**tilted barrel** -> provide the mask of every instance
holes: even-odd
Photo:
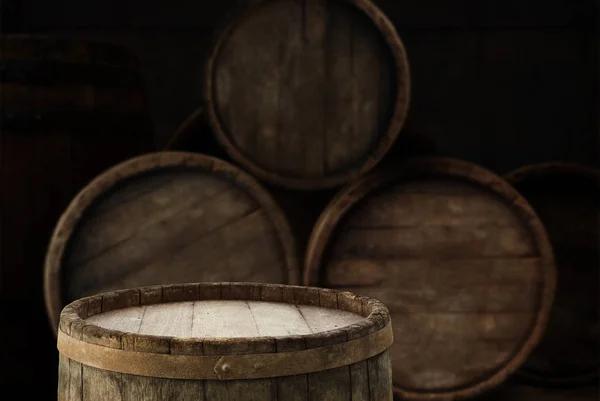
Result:
[[[64,305],[79,298],[109,291],[152,285],[193,282],[246,281],[293,284],[300,281],[295,243],[284,215],[268,193],[251,177],[239,169],[218,159],[202,155],[180,152],[159,152],[138,157],[115,166],[97,177],[75,197],[57,224],[48,249],[45,270],[45,289],[46,305],[53,327],[58,327],[59,315]]]
[[[556,300],[551,313],[548,329],[542,341],[519,373],[538,384],[551,385],[575,385],[598,381],[600,364],[600,192],[600,171],[588,166],[555,162],[525,166],[509,173],[506,178],[532,205],[548,232],[556,256],[558,273]]]
[[[552,303],[556,277],[552,250],[544,228],[532,209],[518,193],[498,176],[474,164],[453,159],[425,158],[408,161],[389,173],[366,176],[342,190],[322,214],[313,232],[306,254],[304,284],[349,290],[381,300],[390,309],[395,333],[395,342],[392,348],[393,379],[395,392],[405,400],[452,400],[476,395],[497,385],[520,367],[542,336]]]
[[[63,401],[113,399],[125,401],[161,399],[220,401],[284,401],[339,400],[392,401],[392,393],[389,348],[393,340],[388,311],[380,302],[348,293],[315,288],[266,284],[230,283],[203,283],[140,288],[109,293],[79,300],[65,307],[61,315],[58,345],[60,356],[58,398]]]

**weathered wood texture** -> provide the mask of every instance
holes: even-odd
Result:
[[[310,191],[298,191],[277,186],[266,183],[266,187],[285,213],[300,249],[305,249],[311,232],[320,214],[339,188]],[[207,123],[205,110],[200,107],[184,120],[164,144],[163,149],[167,151],[186,151],[207,154],[234,162],[217,141],[210,127]],[[419,132],[417,127],[412,126],[409,117],[403,134],[394,143],[379,165],[385,168],[392,168],[397,164],[408,157],[421,156],[425,155],[430,156],[436,153],[436,148],[429,138]]]
[[[130,160],[114,167],[92,181],[73,201],[61,218],[53,234],[46,261],[45,282],[46,303],[53,327],[57,326],[60,311],[66,302],[106,291],[150,285],[206,281],[249,281],[296,284],[299,280],[295,245],[285,217],[266,191],[252,178],[228,163],[207,156],[181,152],[159,152]]]
[[[555,276],[552,251],[545,232],[530,206],[502,179],[478,166],[453,159],[426,158],[407,161],[391,174],[372,174],[350,185],[340,192],[323,213],[313,232],[307,251],[304,280],[305,284],[347,289],[381,300],[390,308],[395,334],[395,343],[392,348],[394,388],[397,394],[408,399],[440,400],[468,397],[497,385],[518,368],[539,340],[545,325],[554,294]]]
[[[561,388],[539,388],[526,386],[522,384],[513,383],[502,387],[491,393],[484,396],[475,398],[473,401],[598,401],[600,398],[600,388],[597,386],[587,386],[579,388],[571,388],[567,389]]]
[[[153,135],[145,106],[144,91],[136,58],[127,49],[105,44],[4,34],[0,39],[0,188],[1,192],[0,223],[0,318],[1,332],[7,334],[0,342],[0,359],[3,365],[13,367],[6,371],[2,388],[29,380],[38,371],[52,371],[56,358],[52,349],[53,338],[46,322],[41,279],[45,253],[52,230],[61,213],[78,190],[96,175],[113,164],[152,149]],[[18,305],[22,312],[14,313],[14,305]]]
[[[547,331],[540,345],[521,369],[521,373],[530,379],[546,384],[574,384],[598,379],[600,352],[600,322],[599,297],[600,273],[600,171],[584,166],[560,163],[547,163],[522,167],[508,174],[506,178],[533,206],[546,228],[554,249],[558,271],[557,292]]]
[[[336,186],[356,177],[373,167],[387,151],[399,133],[406,115],[409,98],[409,73],[405,51],[393,25],[378,8],[367,0],[276,0],[254,2],[227,26],[215,47],[207,64],[205,92],[207,113],[211,125],[231,156],[263,180],[284,186],[301,189],[313,189]]]
[[[376,350],[382,346],[370,341],[369,336],[382,332],[389,322],[388,310],[379,302],[348,293],[307,287],[229,283],[207,283],[145,288],[115,292],[80,300],[66,307],[62,312],[60,326],[61,334],[90,344],[148,355],[167,354],[182,356],[195,355],[199,357],[216,356],[229,361],[229,370],[223,370],[223,362],[215,365],[214,372],[222,371],[225,376],[213,380],[179,379],[135,375],[96,368],[79,362],[72,353],[70,359],[61,354],[58,399],[68,401],[90,401],[104,399],[128,401],[143,400],[268,401],[337,401],[341,400],[392,401],[391,370],[389,349],[358,362],[336,368],[284,376],[276,375],[248,380],[227,379],[227,372],[238,372],[236,357],[264,354],[263,358],[283,356],[293,352],[301,361],[303,353],[319,348],[344,345],[354,340],[365,339],[365,351]],[[325,364],[344,356],[328,354],[325,348],[320,355]]]

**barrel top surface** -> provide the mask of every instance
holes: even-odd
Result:
[[[86,322],[108,329],[124,332],[131,332],[147,335],[157,335],[184,338],[213,338],[266,337],[302,335],[324,332],[349,326],[364,319],[361,315],[355,313],[309,305],[296,305],[259,301],[223,300],[206,300],[191,302],[183,302],[125,308],[93,316],[87,319]]]
[[[348,186],[335,197],[317,222],[308,247],[305,261],[304,284],[348,290],[381,300],[390,310],[396,339],[392,349],[394,391],[408,399],[452,399],[470,396],[490,388],[504,380],[522,364],[542,335],[553,299],[556,282],[553,253],[544,229],[532,208],[514,189],[498,176],[473,164],[452,159],[425,158],[407,161],[392,173],[367,176]]]
[[[275,184],[298,189],[313,189],[331,187],[341,184],[371,169],[389,149],[403,126],[409,103],[409,69],[404,47],[393,25],[374,4],[366,0],[275,0],[254,2],[227,25],[214,48],[206,69],[205,101],[208,120],[230,156],[260,178]]]
[[[110,292],[80,299],[66,306],[61,313],[57,346],[62,356],[96,368],[123,373],[166,378],[230,380],[286,376],[328,370],[361,362],[388,350],[394,341],[388,309],[379,301],[347,292],[312,287],[254,283],[189,283],[185,284],[146,287]]]
[[[571,384],[598,380],[600,346],[598,317],[599,313],[600,241],[600,171],[588,166],[555,162],[525,166],[507,174],[506,179],[532,204],[547,230],[555,252],[559,274],[556,298],[545,336],[519,373],[534,381],[549,384]]]
[[[159,152],[138,157],[113,167],[96,178],[75,197],[57,224],[48,249],[45,270],[45,288],[46,304],[53,326],[57,326],[60,311],[65,303],[90,295],[119,289],[178,282],[249,281],[296,284],[299,280],[295,243],[284,215],[265,190],[252,178],[232,165],[208,156],[181,152]]]

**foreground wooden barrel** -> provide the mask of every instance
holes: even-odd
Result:
[[[60,311],[66,303],[83,297],[113,290],[174,283],[224,281],[247,281],[296,284],[300,280],[295,244],[285,217],[268,193],[252,178],[237,168],[218,159],[202,155],[180,152],[158,152],[129,160],[112,168],[95,179],[75,197],[56,226],[48,251],[45,269],[45,296],[47,309],[54,329],[58,326]]]
[[[272,0],[255,1],[226,27],[213,50],[206,68],[206,110],[210,124],[231,157],[261,179],[278,185],[299,189],[316,189],[336,186],[359,176],[373,167],[389,149],[404,124],[409,100],[409,69],[403,44],[393,25],[381,11],[368,0]]]
[[[0,35],[0,190],[2,201],[0,209],[0,273],[2,284],[0,295],[0,359],[5,366],[12,366],[2,374],[6,380],[2,388],[13,385],[21,390],[34,383],[43,393],[46,377],[54,386],[55,353],[51,350],[54,339],[46,323],[42,284],[44,257],[53,226],[73,196],[93,177],[113,164],[151,150],[153,146],[153,134],[145,103],[143,82],[136,58],[129,50],[111,45],[40,37]],[[39,371],[49,372],[43,377],[36,375]]]
[[[304,284],[345,289],[381,300],[390,310],[396,339],[392,349],[393,380],[395,392],[406,400],[450,400],[476,395],[499,384],[522,364],[542,335],[553,299],[556,278],[551,247],[543,227],[528,203],[507,183],[489,171],[470,163],[451,159],[430,158],[407,161],[393,173],[367,176],[343,189],[322,214],[313,232],[307,251]]]
[[[557,259],[558,277],[556,300],[551,315],[548,329],[541,343],[519,373],[536,382],[549,385],[573,385],[597,380],[600,366],[600,310],[599,306],[600,266],[600,171],[586,166],[561,163],[544,163],[520,168],[508,174],[506,178],[533,206],[547,229]]]
[[[61,314],[58,348],[60,353],[58,398],[65,401],[106,399],[126,401],[156,399],[223,401],[351,400],[392,401],[389,347],[393,341],[388,311],[380,302],[348,293],[306,287],[232,283],[202,284],[149,287],[115,292],[79,300],[66,307]]]

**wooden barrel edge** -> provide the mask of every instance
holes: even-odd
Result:
[[[583,179],[600,187],[600,170],[588,165],[565,162],[546,162],[521,166],[511,171],[504,175],[505,180],[512,185],[516,186],[530,180],[542,179],[556,175],[563,177],[571,177]],[[520,369],[516,372],[516,376],[528,383],[543,386],[573,387],[596,383],[600,383],[600,371],[597,369],[593,369],[587,372],[568,376],[549,376],[534,370],[524,369]]]
[[[162,146],[162,150],[166,151],[170,151],[177,147],[178,143],[185,140],[195,134],[199,128],[205,121],[205,113],[203,107],[199,107],[192,112],[178,127],[175,131],[169,138],[166,143]]]
[[[569,176],[580,177],[592,181],[594,181],[600,185],[600,170],[588,165],[574,163],[558,162],[546,162],[522,166],[515,169],[504,175],[504,179],[512,185],[515,186],[527,180],[541,178],[551,175]]]
[[[405,47],[394,25],[380,8],[369,0],[344,0],[365,13],[379,31],[385,40],[393,56],[395,63],[394,71],[396,75],[395,106],[388,126],[384,134],[380,136],[378,144],[361,166],[342,173],[333,174],[318,178],[299,178],[284,176],[278,173],[267,170],[244,155],[233,143],[223,128],[216,110],[213,94],[213,86],[214,64],[225,41],[244,15],[255,7],[265,2],[264,0],[250,1],[246,7],[242,7],[222,30],[211,51],[206,63],[204,84],[204,106],[207,120],[211,127],[215,136],[232,159],[241,164],[257,177],[272,184],[291,189],[300,190],[315,190],[331,188],[344,184],[372,170],[383,158],[390,149],[404,126],[409,106],[411,96],[410,69]]]
[[[78,224],[84,210],[88,207],[100,196],[112,187],[123,180],[144,172],[167,167],[187,166],[200,168],[226,176],[243,189],[264,208],[276,231],[284,253],[288,274],[288,284],[295,284],[299,283],[299,269],[296,243],[285,215],[272,197],[254,178],[235,166],[219,159],[206,155],[184,152],[154,152],[130,159],[111,168],[100,174],[76,195],[60,217],[51,237],[46,255],[44,269],[44,296],[46,308],[53,331],[57,334],[61,311],[63,304],[61,299],[62,289],[60,277],[62,257],[70,237]]]
[[[200,283],[190,284],[155,286],[116,291],[80,299],[66,306],[61,312],[59,346],[72,357],[114,368],[123,373],[170,377],[182,374],[187,376],[174,378],[232,380],[251,377],[277,377],[278,369],[262,366],[252,369],[257,357],[271,359],[276,364],[282,365],[280,358],[284,361],[304,353],[304,360],[316,371],[329,364],[344,366],[377,355],[389,348],[393,340],[388,309],[380,301],[346,292],[311,287],[250,283]],[[365,319],[346,327],[314,334],[273,337],[235,338],[231,339],[179,338],[143,335],[102,328],[85,321],[88,317],[122,308],[161,303],[211,300],[215,299],[278,302],[318,306],[360,314]],[[170,359],[184,366],[188,362],[184,356],[190,356],[211,367],[224,365],[221,357],[231,356],[227,358],[233,372],[202,369],[196,372],[184,369],[179,372],[168,372],[151,367],[130,367],[113,357],[122,350],[124,360],[131,357],[144,358],[143,354],[155,354],[149,357],[168,363]],[[252,343],[247,352],[240,354],[238,350],[227,351],[227,347],[216,355],[202,351],[206,344],[229,344]],[[77,346],[88,348],[102,360],[94,361],[77,350]],[[283,364],[278,371],[290,373],[299,366],[287,367]],[[284,345],[290,352],[279,350],[279,345]],[[298,371],[292,374],[311,373],[304,371]],[[207,361],[200,361],[204,355]],[[328,361],[323,365],[323,358]],[[328,357],[320,358],[321,354]]]
[[[451,400],[467,398],[480,394],[500,384],[517,371],[540,341],[546,329],[556,290],[557,273],[554,258],[554,253],[547,234],[531,205],[507,182],[501,177],[479,165],[458,159],[437,157],[421,157],[407,160],[399,165],[400,171],[388,171],[369,174],[347,186],[334,197],[321,214],[311,234],[304,259],[303,285],[318,285],[321,262],[330,237],[340,221],[351,208],[371,192],[392,181],[406,177],[424,177],[438,174],[462,178],[485,187],[497,194],[509,203],[518,214],[522,222],[527,225],[540,254],[540,264],[544,274],[544,286],[536,320],[522,346],[511,359],[486,379],[473,385],[454,389],[450,391],[433,393],[408,391],[394,384],[394,393],[412,400]]]

